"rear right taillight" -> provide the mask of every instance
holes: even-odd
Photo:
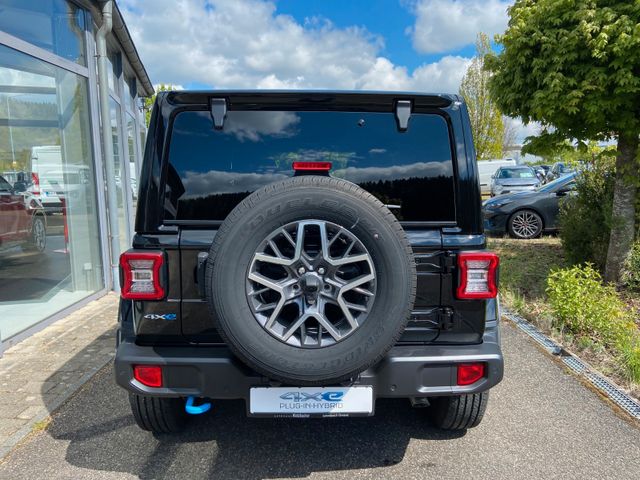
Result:
[[[161,252],[138,252],[132,251],[123,253],[120,257],[120,265],[123,276],[123,284],[121,290],[121,295],[123,299],[140,300],[160,300],[166,295],[162,283],[162,267],[164,263],[164,254]]]
[[[457,259],[457,263],[459,271],[459,283],[456,292],[457,299],[486,299],[495,298],[498,292],[497,283],[497,271],[499,263],[499,259],[496,254],[489,252],[459,252]]]

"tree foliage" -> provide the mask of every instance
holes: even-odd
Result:
[[[168,91],[175,90],[174,85],[161,83],[161,84],[155,87],[155,92],[152,96],[143,98],[143,107],[145,114],[145,121],[148,128],[150,121],[151,111],[156,99],[157,92],[164,91]]]
[[[499,54],[489,54],[484,62],[491,73],[489,88],[499,107],[509,116],[520,116],[525,123],[536,121],[553,128],[557,136],[582,140],[616,138],[618,147],[612,216],[618,219],[613,223],[607,257],[606,280],[619,281],[623,263],[633,241],[634,229],[636,186],[632,177],[637,168],[638,138],[640,128],[640,2],[636,0],[517,0],[509,10],[510,19],[507,31],[496,39],[503,49]]]
[[[490,40],[486,34],[480,33],[476,43],[477,52],[462,80],[459,93],[464,99],[468,108],[477,156],[479,160],[502,157],[504,134],[504,125],[501,112],[491,97],[488,89],[490,73],[484,67],[485,59],[491,50]]]

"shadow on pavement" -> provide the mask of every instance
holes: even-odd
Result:
[[[443,432],[430,427],[424,411],[411,408],[407,401],[393,400],[379,400],[376,405],[376,416],[368,418],[334,419],[252,419],[246,417],[244,401],[215,401],[212,411],[202,416],[194,417],[185,432],[174,436],[155,436],[138,428],[131,415],[126,393],[115,385],[112,368],[109,364],[55,413],[47,434],[66,443],[66,461],[75,466],[92,470],[124,472],[146,479],[157,478],[232,478],[253,479],[309,476],[312,472],[383,467],[401,462],[411,439],[444,440],[460,437],[464,434]],[[70,363],[82,357],[86,352],[80,352]],[[435,459],[425,458],[425,465]]]

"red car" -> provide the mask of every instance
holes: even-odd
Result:
[[[46,245],[46,220],[43,207],[34,197],[26,193],[18,193],[14,188],[4,177],[0,176],[0,252],[19,245],[26,251],[44,252]]]

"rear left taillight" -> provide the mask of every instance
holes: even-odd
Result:
[[[161,300],[165,295],[165,291],[162,285],[162,267],[164,263],[164,254],[161,252],[125,252],[120,257],[120,265],[123,276],[123,284],[121,290],[121,295],[123,299],[140,300]]]
[[[459,252],[457,259],[457,263],[459,271],[459,284],[456,293],[457,298],[462,299],[486,299],[495,298],[498,292],[497,283],[497,272],[499,263],[499,259],[496,254],[488,252]]]

